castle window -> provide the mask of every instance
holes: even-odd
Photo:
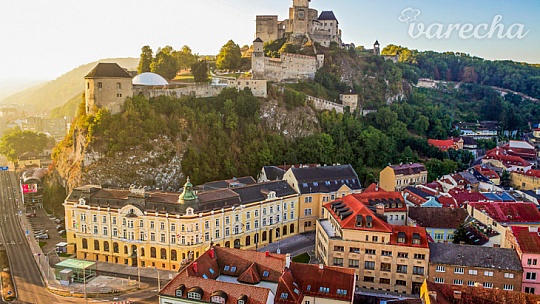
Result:
[[[117,97],[122,97],[122,94],[117,94]]]
[[[98,89],[102,89],[102,82],[99,82],[97,83]]]
[[[90,89],[90,84],[91,83],[87,82],[87,89]]]
[[[117,89],[122,89],[121,83],[119,81],[117,84]]]

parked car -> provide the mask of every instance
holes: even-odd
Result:
[[[40,239],[49,239],[49,238],[48,234],[39,234],[41,235],[37,235],[35,238],[39,240]]]
[[[58,219],[58,217],[55,221],[55,223],[59,224],[63,222],[65,220],[61,219]]]
[[[64,230],[60,230],[58,233],[60,236],[65,234],[67,232]]]
[[[31,218],[36,217],[36,214],[34,213],[30,213],[26,215],[28,216],[27,217]]]
[[[64,230],[65,226],[64,228],[64,225],[61,224],[56,226],[56,230]]]

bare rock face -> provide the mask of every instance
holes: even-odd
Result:
[[[178,138],[173,142],[165,135],[151,142],[151,150],[138,147],[111,155],[107,155],[107,151],[89,145],[83,135],[75,131],[73,146],[64,150],[57,159],[56,170],[63,181],[68,190],[84,184],[106,184],[117,187],[128,187],[133,184],[139,186],[150,186],[170,191],[176,191],[180,189],[183,176],[181,168],[181,159],[187,145]]]
[[[296,108],[292,110],[288,110],[276,100],[269,100],[261,102],[260,119],[273,130],[282,134],[286,137],[290,137],[290,138],[307,136],[318,132],[318,120],[313,109],[307,106]]]

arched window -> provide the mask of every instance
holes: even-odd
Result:
[[[267,239],[267,233],[265,230],[262,234],[262,242],[265,242]]]
[[[113,252],[115,253],[119,253],[119,247],[118,243],[114,242],[113,245]]]
[[[283,234],[284,236],[287,235],[287,226],[285,226],[287,225],[283,226]]]
[[[245,240],[245,244],[246,246],[250,246],[250,236],[248,235]]]
[[[88,249],[88,242],[86,238],[83,238],[82,241],[82,248],[84,249]]]
[[[225,243],[225,247],[230,248],[230,241],[226,241]]]
[[[156,258],[156,249],[155,247],[151,247],[151,258]]]
[[[99,251],[100,249],[100,245],[98,240],[94,240],[94,250]]]
[[[280,229],[278,228],[277,227],[275,232],[276,234],[275,233],[277,239],[278,238],[280,237]]]
[[[128,254],[128,247],[126,244],[124,247],[124,254]]]
[[[196,252],[196,258],[200,257],[199,256],[199,252]]]
[[[105,252],[109,252],[109,245],[108,241],[104,241],[103,246],[104,244],[104,250]]]
[[[186,254],[184,253],[182,253],[182,259],[185,260],[186,258]]]
[[[163,260],[167,259],[167,253],[166,249],[162,248],[160,252],[161,254],[161,259],[165,259]]]
[[[294,224],[290,224],[290,228],[289,231],[291,234],[294,233],[295,229],[294,231]]]
[[[177,261],[177,251],[173,249],[172,251],[171,249],[171,260],[173,261]]]
[[[141,249],[141,256],[145,256],[145,248],[143,247],[141,247],[140,251]]]

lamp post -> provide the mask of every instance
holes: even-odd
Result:
[[[161,290],[160,279],[159,270],[157,270],[157,267],[155,267],[152,269],[156,270],[157,274],[158,284],[158,288],[159,292]],[[148,266],[148,268],[152,268],[151,266]]]
[[[140,267],[139,254],[138,249],[134,252],[132,249],[130,255],[131,257],[134,254],[136,254],[137,263],[136,268],[137,268],[138,280],[138,286],[139,290],[141,286],[140,273]]]

